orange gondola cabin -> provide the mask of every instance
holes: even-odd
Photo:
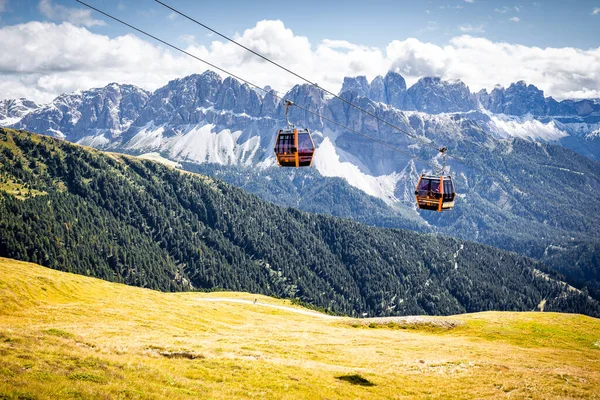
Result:
[[[287,128],[280,129],[277,134],[274,150],[278,164],[283,167],[306,167],[311,166],[315,150],[315,146],[309,130],[305,128],[297,128],[289,121],[288,116],[289,108],[295,104],[287,99],[284,104],[286,108],[285,113]]]
[[[454,202],[456,195],[453,182],[451,176],[437,176],[421,174],[415,192],[416,200],[418,208],[428,210],[441,212],[442,211],[451,211],[454,207]]]
[[[275,147],[275,152],[278,164],[284,167],[303,167],[310,166],[312,162],[315,150],[314,143],[308,129],[300,129],[295,128],[291,129],[282,129],[278,131]]]

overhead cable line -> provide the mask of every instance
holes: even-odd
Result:
[[[74,0],[79,3],[109,18],[114,20],[159,42],[210,66],[211,67],[237,79],[281,101],[285,99],[275,94],[273,90],[269,91],[249,81],[227,71],[186,51],[136,27],[122,20],[96,8],[80,0]],[[439,167],[434,165],[430,161],[399,149],[385,142],[378,139],[362,133],[352,128],[346,126],[306,108],[295,104],[296,107],[302,110],[334,124],[358,135],[378,143],[394,151],[407,156],[411,159],[419,160],[435,168]],[[468,163],[462,159],[455,156],[447,157],[457,160],[465,165],[483,172],[492,177],[497,177],[496,183],[501,182],[507,183],[507,177],[502,177],[491,171],[485,171],[480,167]],[[430,147],[435,148],[438,152],[440,149],[434,146],[424,143]],[[352,105],[352,104],[334,94],[332,94],[336,97]],[[320,88],[318,85],[314,84],[316,87]]]
[[[126,22],[84,2],[80,0],[74,0],[79,3],[99,13],[124,25],[165,45],[206,64],[211,67],[237,79],[279,100],[285,100],[281,97],[272,90],[267,90],[253,83],[207,61],[174,45]],[[402,150],[383,141],[358,131],[335,121],[307,108],[294,104],[294,106],[302,110],[347,130],[365,138],[371,140],[399,153],[406,155],[412,159],[416,159],[424,162],[432,166],[431,162],[408,152]]]
[[[440,150],[438,148],[424,141],[417,136],[412,134],[366,110],[329,90],[320,86],[316,83],[310,80],[282,65],[276,62],[233,39],[206,25],[163,2],[159,0],[154,0],[158,3],[187,19],[201,26],[219,36],[227,40],[248,51],[266,61],[282,69],[315,87],[355,108],[356,109],[369,115],[381,122],[401,132],[425,145],[437,150]]]
[[[270,63],[297,77],[302,80],[324,92],[338,99],[356,109],[370,116],[417,141],[424,145],[444,154],[445,157],[455,160],[465,165],[479,170],[485,172],[480,168],[469,164],[461,157],[449,155],[443,151],[444,147],[438,147],[407,131],[383,119],[370,111],[366,110],[350,101],[321,86],[307,78],[274,61],[252,49],[231,38],[193,18],[167,4],[160,0],[154,0],[158,3],[179,15],[199,25],[217,35],[231,42]]]

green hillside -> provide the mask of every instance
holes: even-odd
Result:
[[[448,238],[405,231],[368,227],[349,220],[311,214],[273,205],[243,191],[208,177],[181,172],[150,161],[97,151],[29,133],[0,129],[0,256],[35,262],[52,268],[165,291],[220,288],[296,299],[334,312],[356,315],[450,314],[488,310],[533,310],[545,303],[545,309],[600,315],[600,308],[597,302],[540,272],[544,266],[528,258],[487,246]]]
[[[227,399],[248,398],[271,399],[337,399],[360,398],[395,399],[423,398],[442,399],[485,398],[522,398],[541,399],[594,398],[600,390],[600,320],[585,316],[553,313],[511,313],[491,312],[448,317],[421,317],[408,320],[362,320],[312,315],[286,301],[243,293],[162,293],[51,270],[37,265],[0,258],[0,399],[49,399],[114,398],[137,399]]]
[[[562,274],[569,283],[581,289],[587,287],[591,296],[600,301],[600,232],[594,219],[589,217],[600,211],[600,201],[597,195],[600,184],[600,164],[562,147],[514,139],[482,153],[471,148],[472,144],[464,144],[468,160],[482,169],[467,171],[453,168],[457,189],[460,195],[453,213],[435,213],[420,211],[420,217],[400,209],[393,209],[380,200],[350,186],[344,179],[323,177],[314,168],[290,171],[284,168],[257,169],[253,167],[231,166],[209,164],[181,163],[184,169],[218,178],[276,204],[314,212],[349,218],[370,225],[442,234],[493,246],[537,259]]]

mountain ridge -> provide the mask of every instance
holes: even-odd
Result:
[[[369,83],[364,76],[352,78],[346,77],[340,93],[351,92],[356,96],[387,104],[401,111],[417,111],[433,114],[477,111],[481,109],[497,114],[519,117],[530,115],[536,118],[555,117],[564,124],[570,118],[584,118],[579,120],[593,124],[600,121],[600,99],[564,100],[558,103],[551,97],[544,97],[543,91],[522,81],[511,84],[508,88],[496,87],[489,95],[485,89],[477,93],[471,93],[468,87],[459,80],[451,82],[434,77],[424,77],[407,89],[403,76],[390,71],[385,77],[378,76]],[[69,135],[51,126],[36,125],[36,121],[51,120],[56,124],[56,116],[47,114],[71,103],[82,103],[71,100],[71,97],[100,97],[95,101],[104,101],[112,93],[114,101],[114,88],[137,92],[137,97],[125,104],[134,112],[127,116],[129,124],[116,123],[115,118],[106,118],[104,122],[90,126],[80,123],[75,129],[82,130],[95,128],[112,130],[124,134],[134,122],[138,129],[151,121],[158,125],[165,123],[176,125],[197,123],[190,109],[183,115],[175,114],[169,119],[169,110],[164,110],[165,105],[183,106],[184,104],[206,107],[214,106],[217,110],[230,110],[234,113],[245,113],[254,117],[281,117],[282,106],[274,107],[272,100],[263,105],[265,99],[273,100],[268,94],[258,95],[256,90],[229,77],[222,80],[219,75],[211,71],[197,74],[173,81],[151,93],[130,85],[110,84],[104,87],[57,97],[53,102],[31,110],[35,114],[24,121],[10,121],[14,127],[52,135]],[[284,97],[295,98],[303,88],[314,89],[311,85],[296,85]],[[74,122],[68,112],[60,115],[62,126],[77,125],[79,117]],[[180,92],[186,92],[182,97],[165,97],[165,93]],[[320,112],[318,103],[303,103],[305,107],[317,106],[315,111]],[[151,104],[145,104],[152,96],[157,97]],[[306,116],[300,120],[311,122]],[[146,112],[140,114],[147,105]],[[170,113],[174,112],[176,108],[171,108]]]

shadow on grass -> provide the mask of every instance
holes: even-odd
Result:
[[[354,385],[367,386],[375,386],[375,384],[368,380],[357,374],[353,374],[355,375],[348,375],[340,376],[336,377],[336,379],[344,381],[350,383]]]

